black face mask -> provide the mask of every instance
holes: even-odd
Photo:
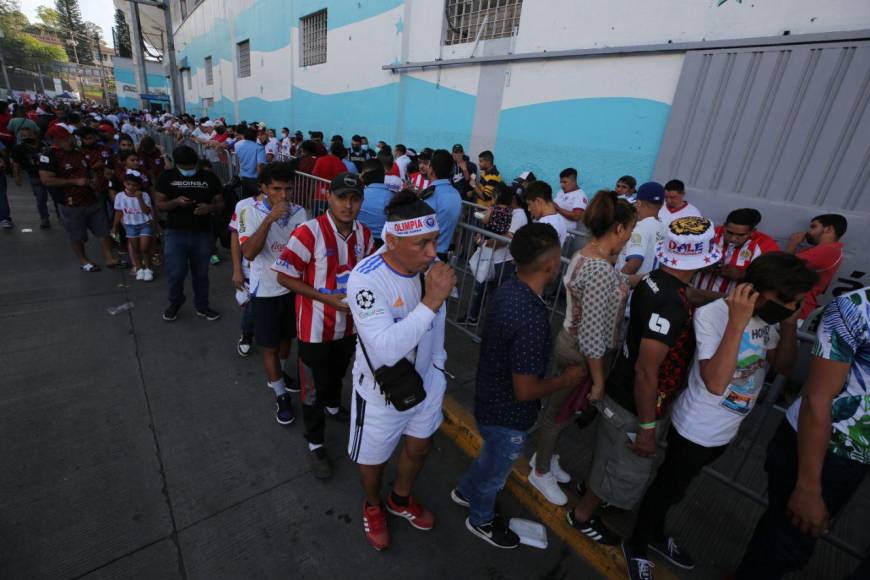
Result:
[[[794,314],[799,308],[790,309],[779,303],[773,300],[768,300],[756,311],[755,315],[762,319],[766,324],[775,324],[784,321]]]

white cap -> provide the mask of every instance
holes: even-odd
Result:
[[[215,126],[214,122],[213,122],[209,120],[203,123],[202,124],[203,127],[207,127],[211,128]]]
[[[656,253],[658,260],[662,265],[678,270],[697,270],[716,263],[720,260],[721,255],[713,241],[715,233],[713,223],[706,218],[693,216],[674,219],[665,230],[665,238],[657,244]]]

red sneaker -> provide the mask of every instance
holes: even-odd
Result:
[[[378,551],[388,548],[390,540],[389,533],[387,527],[386,514],[382,505],[370,506],[364,503],[363,508],[363,522],[367,540]]]
[[[388,494],[386,509],[393,515],[407,519],[414,528],[425,531],[431,530],[434,526],[434,515],[421,505],[414,500],[413,496],[409,496],[407,506],[400,506],[392,501],[392,494]]]

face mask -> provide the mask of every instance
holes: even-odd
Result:
[[[775,324],[784,321],[795,313],[797,309],[790,309],[779,303],[773,300],[768,300],[754,313],[767,324]]]
[[[194,176],[197,172],[197,168],[190,169],[186,169],[178,168],[182,176],[186,177],[190,177]]]
[[[364,144],[360,146],[363,151],[367,151],[368,150],[368,146],[367,144]]]

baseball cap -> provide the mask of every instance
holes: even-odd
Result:
[[[662,204],[664,201],[665,191],[663,186],[657,182],[651,181],[643,184],[638,188],[636,196],[637,200],[647,201],[658,204]]]
[[[204,127],[213,127],[215,126],[214,122],[210,121],[207,121],[201,124]]]
[[[533,172],[529,171],[524,171],[519,175],[518,179],[525,181],[535,181],[536,177]]]
[[[334,178],[330,184],[330,190],[333,194],[341,196],[354,193],[362,196],[365,186],[364,182],[358,175],[347,172],[343,172]]]
[[[294,133],[295,138],[296,137],[303,137],[303,135],[302,131],[298,130]]]
[[[665,238],[657,244],[656,251],[657,260],[663,265],[678,270],[697,270],[713,264],[720,260],[721,255],[713,241],[715,232],[713,223],[706,218],[694,216],[676,218],[665,229]]]
[[[60,139],[65,139],[71,136],[72,132],[67,129],[65,125],[59,123],[54,125],[47,131],[46,135],[49,139],[53,140]]]
[[[452,152],[456,153],[457,152],[464,152],[464,149],[462,145],[457,143],[458,144],[454,144],[452,148]]]

